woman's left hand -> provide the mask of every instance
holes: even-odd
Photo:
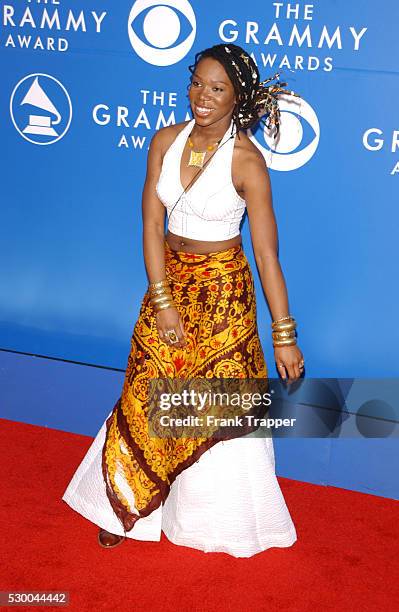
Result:
[[[288,373],[288,382],[293,382],[299,379],[304,369],[304,360],[303,355],[297,344],[289,346],[280,346],[274,347],[275,360],[278,372],[285,381]]]

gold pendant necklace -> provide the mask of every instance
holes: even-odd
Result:
[[[191,133],[188,138],[188,144],[191,150],[190,153],[190,157],[187,166],[193,166],[201,168],[203,167],[205,158],[207,151],[211,151],[215,149],[215,147],[219,145],[222,139],[221,139],[214,144],[206,146],[206,151],[196,151],[193,149],[194,145],[191,139]]]

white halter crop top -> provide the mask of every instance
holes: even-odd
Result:
[[[186,142],[196,120],[192,118],[177,136],[164,155],[162,167],[156,190],[159,198],[166,208],[168,216],[168,229],[173,233],[180,236],[205,241],[217,241],[230,239],[238,235],[240,223],[246,207],[245,200],[239,196],[233,184],[231,174],[233,150],[236,136],[230,139],[233,121],[230,125],[213,156],[186,192],[184,194],[180,176],[180,162]]]

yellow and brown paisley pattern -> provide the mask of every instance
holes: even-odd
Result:
[[[137,519],[148,515],[165,501],[171,485],[179,473],[193,464],[206,450],[220,440],[213,438],[158,438],[149,436],[147,423],[148,409],[148,380],[155,378],[267,378],[267,370],[256,324],[256,304],[252,272],[242,247],[238,246],[222,251],[203,255],[172,251],[165,240],[165,255],[166,275],[170,282],[173,298],[185,327],[187,344],[185,348],[173,348],[161,341],[157,332],[155,315],[149,302],[149,293],[145,294],[131,340],[131,346],[122,393],[107,421],[107,430],[103,453],[103,472],[108,498],[125,530],[131,530]],[[133,493],[135,502],[134,508],[120,487],[121,478]]]

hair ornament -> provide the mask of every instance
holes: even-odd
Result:
[[[280,120],[281,114],[279,106],[279,96],[284,95],[289,95],[297,97],[301,97],[299,94],[291,90],[284,89],[288,83],[279,81],[280,72],[275,74],[275,75],[259,83],[258,89],[257,89],[254,103],[258,112],[258,116],[268,129],[274,127],[275,129],[274,139],[276,139],[280,129]],[[263,115],[267,115],[267,119],[263,120],[261,119]],[[266,85],[269,83],[277,79],[275,83],[270,85]]]
[[[250,70],[253,82],[254,83],[256,83],[258,76],[256,72],[253,68],[253,67],[250,63],[250,59],[248,55],[244,52],[240,54],[240,58],[241,57],[248,68]]]

